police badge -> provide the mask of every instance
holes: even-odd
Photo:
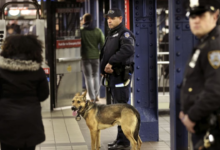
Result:
[[[130,37],[130,33],[129,32],[125,32],[124,35],[127,39],[128,38]]]
[[[110,10],[109,9],[108,14],[114,14],[114,10]]]
[[[214,50],[216,51],[212,51],[208,53],[208,59],[210,64],[214,69],[218,69],[220,66],[220,50]]]

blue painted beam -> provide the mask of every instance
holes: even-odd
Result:
[[[97,17],[98,13],[97,15],[97,9],[98,9],[96,4],[96,0],[91,0],[89,1],[90,3],[89,7],[90,5],[90,13],[93,17],[93,23],[95,27],[98,27],[100,25],[97,25],[97,19],[98,15]]]
[[[99,0],[99,9],[98,7],[99,13],[99,28],[103,31],[101,32],[105,33],[105,20],[103,12],[104,7],[103,9],[103,6],[104,0]],[[106,87],[102,86],[100,88],[100,98],[104,98],[105,96],[105,88]]]
[[[89,13],[88,6],[88,0],[85,0],[84,3],[85,12],[83,13]]]
[[[125,22],[125,12],[124,14],[125,10],[125,4],[124,0],[111,0],[111,7],[114,8],[119,8],[123,13],[123,22]]]
[[[170,0],[169,3],[169,32],[170,30],[169,36],[170,66],[169,71],[170,69],[170,76],[169,74],[170,82],[170,126],[171,146],[171,150],[188,150],[188,133],[185,128],[181,122],[179,118],[180,106],[180,91],[181,85],[183,78],[184,70],[187,61],[190,56],[193,46],[196,42],[195,38],[190,31],[188,20],[189,19],[185,16],[186,12],[183,8],[183,0]]]
[[[134,106],[139,112],[141,116],[141,121],[140,136],[143,141],[159,141],[158,124],[158,99],[157,92],[158,94],[157,85],[157,43],[156,34],[157,36],[156,29],[156,0],[136,0],[131,3],[133,7],[133,31],[136,37],[135,54],[135,66],[133,91],[134,97]]]
[[[105,26],[105,20],[103,12],[104,7],[103,9],[103,6],[104,0],[99,0],[99,27],[102,31],[104,34]]]

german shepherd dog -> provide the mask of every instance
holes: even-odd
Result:
[[[89,101],[86,101],[86,92],[81,95],[78,93],[73,97],[72,104],[72,108],[74,116],[77,114],[82,116],[85,120],[87,125],[90,130],[91,138],[91,146],[92,150],[100,150],[100,130],[105,129],[111,127],[115,125],[120,125],[125,135],[130,142],[132,147],[132,150],[140,150],[142,142],[140,136],[139,137],[140,121],[140,115],[138,111],[132,106],[127,104],[120,104],[104,105],[93,103]]]

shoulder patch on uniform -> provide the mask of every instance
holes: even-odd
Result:
[[[216,51],[212,51],[208,53],[208,59],[210,64],[214,69],[218,69],[220,66],[220,50],[214,50]]]
[[[127,39],[128,38],[130,37],[130,33],[129,32],[125,32],[124,35]]]

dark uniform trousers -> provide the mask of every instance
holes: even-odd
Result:
[[[110,90],[112,98],[112,100],[113,104],[122,103],[127,103],[129,101],[130,97],[131,89],[130,91],[130,83],[125,87],[111,87]],[[130,142],[126,137],[123,132],[120,125],[119,127],[118,125],[118,132],[116,140],[117,140],[117,144],[122,145],[130,145]]]
[[[192,55],[187,64],[182,85],[181,92],[181,110],[186,114],[187,114],[190,120],[196,123],[196,125],[194,128],[197,134],[192,134],[192,140],[194,148],[198,142],[204,139],[204,136],[207,130],[206,124],[209,124],[210,122],[208,119],[211,114],[220,109],[220,41],[220,27],[216,26],[208,35],[201,39],[199,43],[193,50]],[[209,150],[220,150],[220,139],[220,134],[214,135],[215,140],[215,144]],[[220,129],[217,129],[215,133],[220,133]]]

